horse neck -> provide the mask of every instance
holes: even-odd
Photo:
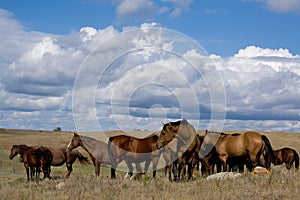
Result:
[[[184,141],[194,139],[193,135],[194,137],[197,134],[196,131],[193,126],[192,126],[188,124],[186,125],[181,125],[179,129],[178,128],[177,137],[178,135],[181,139],[182,140]]]
[[[203,143],[208,144],[212,144],[216,146],[217,146],[223,141],[226,136],[227,135],[223,135],[214,133],[206,133],[209,135],[205,135],[203,142]],[[206,138],[207,136],[208,140],[207,142]]]
[[[91,155],[93,150],[97,144],[98,143],[95,139],[85,136],[80,136],[81,138],[80,146],[84,149]]]
[[[30,150],[30,147],[24,146],[19,146],[18,149],[18,153],[22,158],[24,154],[29,148]]]

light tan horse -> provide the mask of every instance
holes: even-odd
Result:
[[[209,132],[207,130],[204,137],[203,148],[207,148],[207,145],[214,145],[216,149],[217,154],[222,162],[223,164],[223,170],[227,172],[227,163],[229,158],[248,157],[252,164],[252,168],[258,165],[262,165],[269,170],[270,166],[269,156],[272,151],[272,147],[267,137],[256,132],[250,131],[244,133],[240,135],[232,135],[222,134],[215,132]]]
[[[86,150],[86,151],[89,155],[93,163],[96,177],[99,177],[101,164],[110,165],[111,165],[111,162],[108,153],[107,148],[108,150],[108,145],[104,142],[95,139],[91,137],[80,135],[76,133],[75,132],[70,142],[67,147],[67,151],[69,152],[78,147],[79,146]]]

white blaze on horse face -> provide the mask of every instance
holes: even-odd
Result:
[[[67,150],[70,150],[71,148],[71,146],[72,142],[70,142],[67,147]]]

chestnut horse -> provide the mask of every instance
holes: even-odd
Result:
[[[53,166],[62,166],[65,162],[67,167],[68,172],[65,178],[68,178],[73,170],[72,166],[75,161],[76,161],[77,157],[81,164],[89,164],[89,162],[88,158],[84,157],[80,152],[76,150],[72,151],[66,151],[66,147],[59,148],[47,147],[51,152],[53,156],[53,158],[51,164]],[[25,145],[13,145],[9,158],[12,159],[19,154],[20,156],[20,161],[23,162],[23,157],[24,151],[29,147]],[[39,146],[34,146],[31,148],[35,149],[40,147]]]
[[[256,132],[249,131],[244,133],[240,135],[232,135],[222,134],[214,132],[210,132],[206,131],[203,144],[203,148],[206,149],[208,145],[214,145],[216,149],[217,154],[219,158],[223,164],[223,170],[227,172],[227,164],[229,159],[240,157],[246,157],[250,160],[252,165],[251,170],[258,165],[262,165],[270,171],[270,161],[269,156],[273,151],[270,142],[267,137]]]
[[[111,178],[116,178],[115,170],[116,170],[118,164],[124,160],[126,163],[129,170],[129,175],[132,176],[133,170],[132,163],[136,163],[138,173],[141,174],[142,170],[138,164],[145,162],[144,173],[147,172],[151,161],[152,161],[153,175],[154,179],[156,175],[157,166],[161,152],[156,148],[156,144],[158,136],[154,134],[142,139],[129,136],[125,135],[121,135],[115,136],[109,138],[108,149],[109,154],[111,162]]]
[[[292,166],[295,161],[295,169],[298,170],[299,168],[299,157],[298,153],[294,149],[286,147],[284,148],[283,148],[276,150],[273,151],[273,155],[271,158],[271,162],[275,165],[280,165],[284,163],[285,163],[286,167],[288,170],[291,169]]]
[[[198,156],[200,149],[201,143],[200,139],[197,134],[196,131],[192,125],[188,123],[186,119],[185,119],[174,122],[171,122],[164,124],[156,144],[157,148],[159,149],[163,148],[165,152],[164,151],[163,156],[167,163],[169,171],[169,180],[172,181],[171,174],[171,169],[172,169],[175,181],[180,180],[181,171],[187,164],[188,168],[188,179],[191,179],[192,177],[194,166],[198,164],[199,160],[199,156]]]

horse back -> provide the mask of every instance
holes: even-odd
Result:
[[[221,136],[223,137],[223,138],[218,146],[219,146],[218,151],[220,152],[224,151],[230,156],[240,156],[245,154],[246,153],[246,149],[244,143],[244,135],[238,135],[234,136],[230,135]]]
[[[243,134],[244,138],[244,144],[248,151],[253,152],[258,152],[261,150],[263,143],[262,135],[257,132],[252,131],[248,131]]]
[[[48,147],[44,147],[47,148],[51,153],[53,158],[51,164],[53,166],[60,166],[64,164],[66,162],[67,158],[67,153],[66,148],[60,148]]]
[[[118,136],[110,137],[110,141],[116,146],[121,149],[129,152],[140,153],[147,153],[151,152],[156,149],[156,145],[155,147],[158,137],[159,136],[155,136],[144,138],[137,138],[129,136],[124,135],[120,135]]]

